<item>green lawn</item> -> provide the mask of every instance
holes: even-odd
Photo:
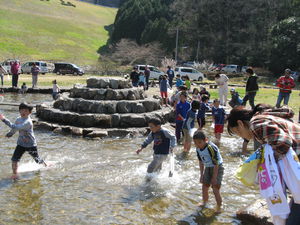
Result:
[[[68,61],[80,64],[92,64],[96,63],[98,56],[97,51],[99,47],[105,44],[108,38],[108,32],[104,27],[113,23],[117,10],[112,8],[103,7],[73,0],[67,0],[76,5],[76,7],[66,6],[61,5],[60,0],[51,0],[47,1],[35,0],[0,0],[0,61],[10,58],[17,58],[21,60],[34,60],[32,59]]]

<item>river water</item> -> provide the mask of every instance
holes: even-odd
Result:
[[[136,155],[135,151],[144,139],[143,137],[118,139],[91,140],[69,136],[64,136],[47,131],[35,130],[40,155],[52,165],[47,168],[41,168],[32,160],[28,154],[24,154],[20,163],[20,179],[14,183],[10,178],[11,172],[11,164],[10,159],[15,148],[17,135],[9,139],[3,137],[9,128],[0,123],[0,224],[183,224],[240,224],[234,217],[236,211],[258,197],[258,191],[247,188],[234,178],[235,171],[243,159],[236,153],[241,149],[242,140],[224,133],[220,149],[224,160],[225,174],[221,191],[224,204],[224,211],[216,216],[210,208],[214,208],[215,202],[212,192],[210,194],[210,204],[208,209],[200,209],[196,205],[201,199],[201,187],[199,183],[199,169],[196,154],[193,147],[188,160],[176,160],[176,172],[172,178],[168,178],[168,160],[164,165],[162,172],[149,183],[145,183],[145,171],[152,158],[151,146],[147,147],[140,155]],[[5,94],[5,102],[16,102],[25,101],[35,103],[52,100],[50,95],[31,95]],[[13,120],[18,116],[17,107],[5,106],[0,106],[6,117]],[[205,131],[211,136],[210,128],[208,125]],[[182,145],[175,150],[180,153]]]

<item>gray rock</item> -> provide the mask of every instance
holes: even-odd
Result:
[[[114,127],[119,127],[120,119],[120,114],[114,114],[112,115],[111,116],[111,126]]]
[[[98,89],[90,89],[88,93],[88,99],[94,99],[95,97],[98,93]]]
[[[71,134],[77,136],[82,136],[83,134],[83,129],[81,128],[76,127],[72,127],[71,130]]]
[[[96,113],[104,113],[105,112],[105,108],[102,102],[97,102],[99,103],[94,103],[98,105],[96,111]]]
[[[66,99],[63,103],[63,109],[69,111],[67,110],[72,110],[72,100],[70,99]]]
[[[53,107],[56,108],[60,108],[62,105],[63,107],[64,99],[60,98],[58,99],[53,103]]]
[[[39,128],[42,129],[49,130],[49,131],[54,129],[54,126],[53,128],[52,124],[42,121],[38,121],[34,126]]]
[[[130,90],[129,89],[128,94],[126,99],[131,100],[136,100],[137,98],[134,91],[132,90]]]
[[[113,137],[125,137],[131,134],[131,131],[126,129],[115,129],[111,130],[108,130],[108,136]]]
[[[118,89],[119,87],[119,80],[115,79],[110,79],[110,87],[113,89]]]
[[[144,113],[145,112],[145,108],[142,103],[137,103],[139,102],[132,104],[132,113]]]
[[[117,112],[120,113],[130,113],[132,111],[130,103],[129,105],[128,102],[124,101],[121,101],[117,103]]]
[[[143,103],[143,105],[145,109],[146,112],[151,112],[159,108],[161,106],[157,106],[159,105],[158,102],[151,100],[153,101],[149,100],[145,100]]]
[[[145,117],[142,113],[142,115],[136,115],[132,114],[130,115],[126,114],[128,115],[121,115],[120,122],[120,127],[143,127],[147,126]]]
[[[103,138],[108,136],[108,132],[106,131],[92,131],[92,132],[87,134],[86,137],[93,138],[98,138],[96,137]]]
[[[106,111],[108,114],[112,114],[116,113],[117,108],[116,110],[117,103],[115,102],[109,102],[107,103],[106,104]]]
[[[93,126],[104,128],[112,127],[111,116],[109,115],[100,114],[100,115],[95,114],[94,116],[93,114]]]
[[[117,95],[118,95],[116,91],[112,89],[107,89],[106,95],[105,99],[108,100],[117,100]]]
[[[87,82],[87,87],[94,88],[96,88],[98,84],[96,83],[98,83],[98,79],[94,77],[89,77],[91,78],[88,78],[86,82]]]
[[[100,82],[100,86],[96,86],[99,88],[109,88],[110,86],[110,80],[105,78],[103,78],[99,80]]]
[[[93,115],[91,114],[83,114],[85,115],[81,115],[78,117],[78,121],[75,123],[71,125],[79,126],[77,125],[84,127],[93,127],[95,124],[95,120]]]
[[[54,133],[59,134],[63,134],[62,128],[60,127],[56,128],[53,130]]]

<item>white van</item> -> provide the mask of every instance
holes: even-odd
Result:
[[[204,74],[195,69],[191,67],[176,67],[175,70],[175,77],[178,73],[181,76],[186,76],[187,74],[191,81],[192,80],[203,81],[205,76],[204,75]]]
[[[229,73],[235,73],[239,72],[239,66],[237,65],[227,65],[221,69],[221,71]]]
[[[153,79],[159,79],[159,76],[166,74],[165,73],[161,71],[156,67],[149,65],[146,66],[150,69],[150,77],[148,78]],[[137,69],[138,67],[138,72],[144,72],[145,70],[146,65],[136,65]]]
[[[40,73],[44,74],[49,72],[48,71],[47,63],[42,61],[32,61],[24,63],[21,67],[21,73],[25,73],[30,74],[31,72],[32,65],[35,63],[40,69]]]

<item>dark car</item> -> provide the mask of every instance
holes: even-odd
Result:
[[[53,73],[65,75],[66,74],[82,75],[84,74],[84,70],[76,65],[71,63],[54,63],[54,68]]]

